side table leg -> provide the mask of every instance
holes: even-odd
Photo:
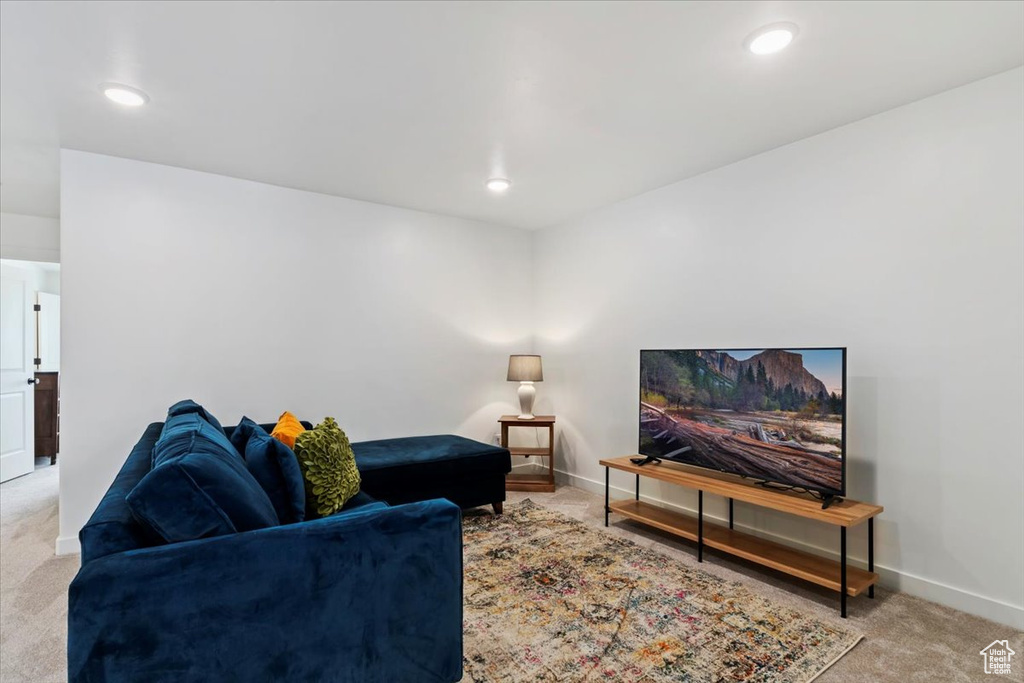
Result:
[[[847,559],[846,542],[847,530],[845,526],[841,526],[841,615],[842,619],[847,617]]]
[[[874,557],[873,559],[874,550],[873,517],[868,519],[868,572],[874,572]],[[874,583],[868,588],[868,597],[874,599]]]
[[[610,510],[609,505],[609,476],[610,468],[606,466],[605,481],[605,500],[604,504],[605,526],[608,527],[609,525],[609,514]]]
[[[703,491],[699,489],[698,494],[698,563],[703,561],[703,501]]]
[[[548,449],[549,459],[549,465],[548,478],[551,486],[555,486],[554,461],[554,426],[552,423],[549,427]]]

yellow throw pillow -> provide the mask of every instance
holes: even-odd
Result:
[[[278,440],[294,450],[296,439],[302,432],[306,431],[302,424],[292,413],[285,411],[280,417],[276,425],[271,433],[272,437]]]

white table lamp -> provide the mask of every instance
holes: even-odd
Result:
[[[536,393],[533,382],[543,381],[543,375],[540,355],[511,355],[509,361],[507,381],[519,381],[520,385],[518,390],[521,412],[519,419],[534,419],[532,411]]]

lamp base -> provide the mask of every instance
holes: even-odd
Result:
[[[536,392],[532,381],[522,381],[517,393],[519,398],[521,413],[517,418],[527,420],[535,418],[532,412]]]

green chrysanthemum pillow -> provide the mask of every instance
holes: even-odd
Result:
[[[302,470],[306,490],[307,508],[307,519],[313,510],[321,517],[330,515],[340,510],[347,501],[358,493],[361,481],[349,439],[333,418],[327,417],[313,429],[302,432],[296,439],[294,450]]]

